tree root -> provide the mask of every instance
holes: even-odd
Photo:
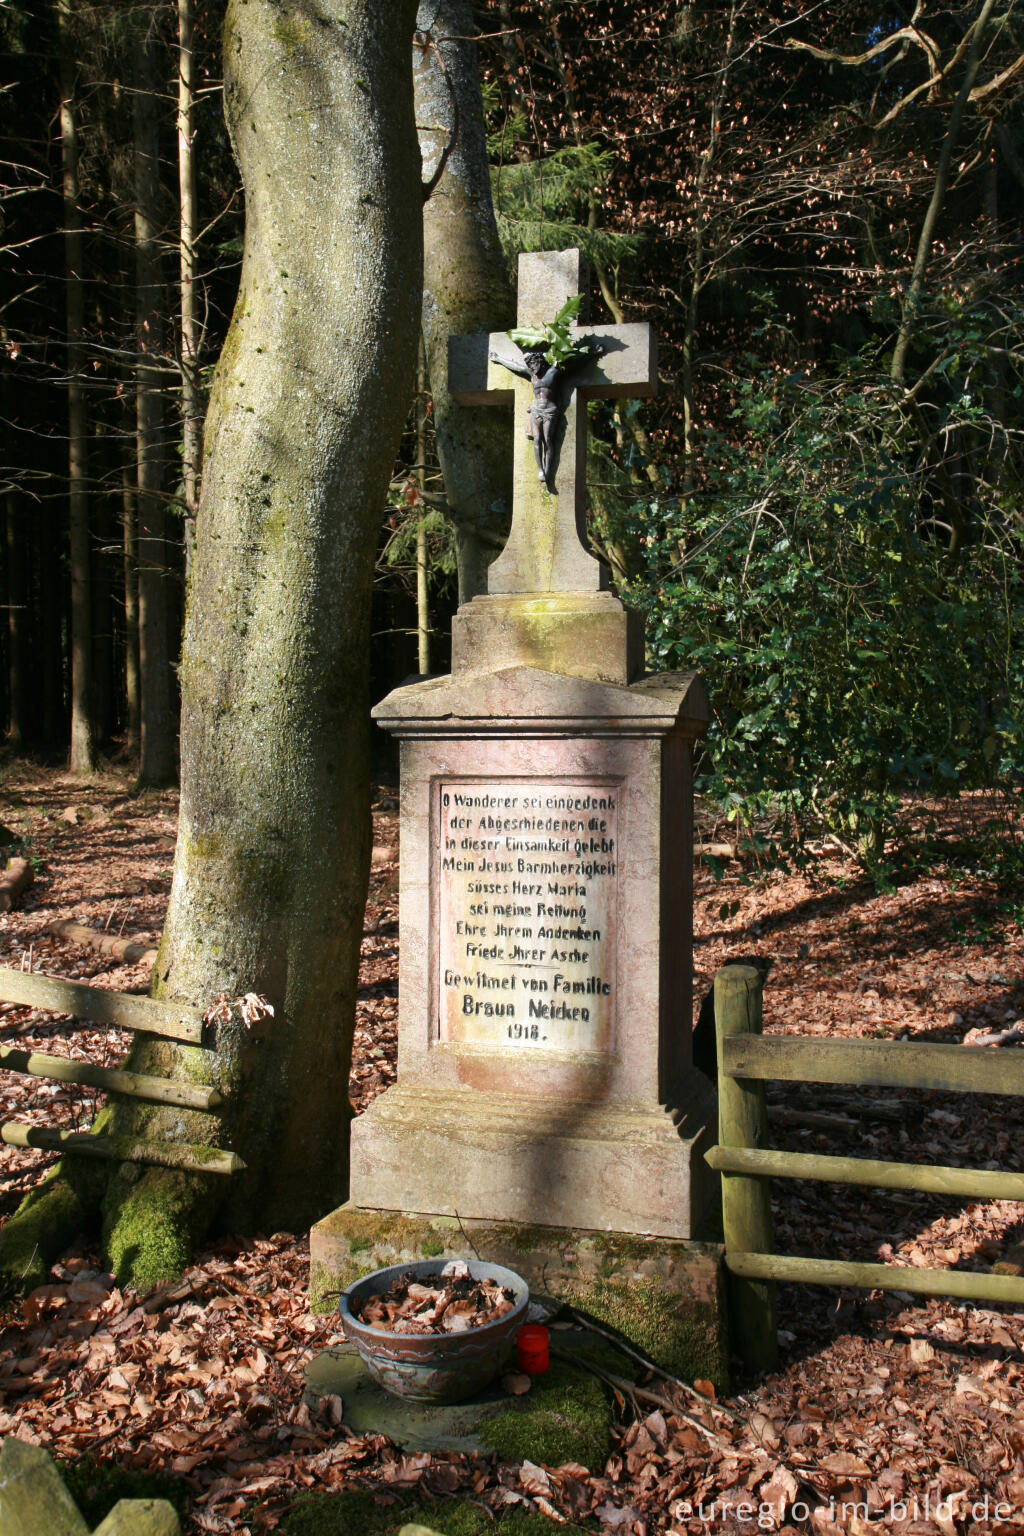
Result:
[[[191,1261],[194,1249],[205,1237],[224,1199],[224,1179],[218,1176],[124,1163],[112,1168],[74,1155],[62,1158],[38,1188],[30,1192],[0,1232],[0,1289],[23,1294],[47,1282],[51,1265],[77,1238],[98,1238],[102,1222],[104,1260],[122,1284],[131,1284],[142,1293],[179,1278]],[[101,1132],[111,1119],[109,1107],[98,1117],[94,1131]]]
[[[69,1156],[62,1158],[38,1188],[31,1191],[0,1232],[0,1286],[25,1293],[47,1282],[52,1263],[78,1236],[96,1231],[98,1214],[109,1171],[89,1161]]]

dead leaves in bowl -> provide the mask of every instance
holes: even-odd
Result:
[[[457,1334],[495,1322],[512,1310],[515,1303],[514,1293],[490,1277],[474,1281],[464,1261],[450,1261],[432,1283],[423,1283],[407,1273],[397,1276],[387,1291],[370,1295],[363,1303],[358,1319],[366,1326],[401,1335]]]

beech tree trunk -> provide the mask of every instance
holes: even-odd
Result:
[[[195,109],[192,0],[178,0],[178,53],[179,69],[177,127],[179,188],[180,365],[181,369],[182,470],[185,529],[186,574],[191,566],[201,464],[202,407],[198,373],[199,329],[196,312],[197,167],[194,149]]]
[[[423,0],[419,7],[413,62],[416,112],[425,181],[431,180],[448,145],[452,146],[442,176],[423,208],[424,276],[422,319],[437,445],[449,505],[456,527],[460,603],[486,590],[486,569],[504,545],[510,524],[512,464],[507,413],[500,408],[463,407],[451,399],[447,386],[449,336],[502,329],[514,324],[515,304],[495,223],[486,150],[473,20],[469,0]]]
[[[181,803],[172,892],[152,986],[156,995],[206,1008],[219,994],[263,993],[275,1010],[265,1027],[249,1030],[239,1018],[215,1026],[201,1048],[140,1036],[129,1057],[130,1070],[209,1084],[226,1091],[227,1105],[216,1114],[120,1100],[105,1112],[105,1133],[229,1147],[248,1165],[230,1177],[124,1164],[104,1178],[66,1158],[62,1177],[33,1194],[0,1233],[0,1269],[34,1284],[50,1248],[102,1201],[106,1258],[123,1279],[148,1288],[180,1270],[219,1206],[231,1231],[301,1230],[346,1196],[348,1177],[348,1078],[371,842],[369,676],[371,595],[379,527],[414,377],[422,289],[421,186],[410,67],[415,0],[228,0],[224,49],[226,114],[246,194],[246,230],[239,298],[215,376],[206,426],[204,468],[182,660]]]
[[[137,379],[136,383],[138,626],[140,673],[140,785],[172,784],[177,778],[171,664],[164,462],[164,379],[160,368],[166,327],[166,295],[160,265],[160,98],[158,93],[157,42],[149,27],[135,44],[133,110],[135,211]]]
[[[78,192],[78,152],[74,94],[76,66],[70,0],[60,0],[58,7],[61,100],[60,111],[66,295],[70,577],[71,585],[70,689],[71,708],[70,771],[91,774],[95,768],[95,735],[92,711],[92,638],[89,511],[87,484],[87,429],[84,384],[84,315],[82,223]]]
[[[422,283],[421,188],[410,70],[414,0],[325,0],[284,10],[275,0],[231,0],[225,28],[225,109],[246,193],[246,236],[239,298],[215,377],[206,428],[204,472],[183,649],[180,825],[169,911],[155,972],[157,995],[205,1006],[218,994],[262,993],[276,1010],[267,1032],[249,1032],[241,1022],[217,1027],[212,1050],[152,1042],[132,1051],[132,1070],[169,1072],[228,1090],[228,1108],[218,1116],[118,1102],[112,1122],[116,1133],[229,1145],[249,1166],[229,1181],[133,1167],[114,1176],[105,1201],[107,1253],[118,1270],[148,1284],[187,1259],[192,1231],[224,1194],[231,1230],[301,1230],[347,1195],[348,1079],[371,838],[369,681],[370,607],[378,531],[415,370]]]

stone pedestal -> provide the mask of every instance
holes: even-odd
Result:
[[[628,686],[518,666],[430,680],[394,691],[374,713],[401,741],[400,970],[399,1081],[352,1123],[351,1202],[312,1229],[313,1302],[378,1266],[421,1257],[471,1253],[511,1265],[547,1294],[571,1302],[616,1327],[674,1372],[724,1379],[717,1248],[695,1241],[714,1222],[716,1186],[702,1156],[715,1137],[711,1085],[691,1067],[691,749],[708,716],[703,690],[693,675],[658,676]]]
[[[703,1162],[713,1105],[705,1079],[690,1070],[691,742],[707,719],[703,690],[693,675],[657,677],[626,687],[522,667],[428,681],[396,690],[374,714],[401,742],[401,807],[399,1084],[373,1103],[352,1129],[351,1198],[358,1205],[686,1238],[696,1235],[711,1180]]]

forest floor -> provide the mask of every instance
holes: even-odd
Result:
[[[1024,1312],[885,1294],[783,1286],[778,1294],[781,1368],[702,1417],[710,1436],[668,1410],[618,1428],[611,1458],[599,1474],[446,1456],[405,1455],[379,1437],[357,1438],[302,1406],[303,1365],[336,1337],[332,1319],[307,1312],[308,1245],[302,1235],[271,1233],[251,1241],[223,1241],[199,1254],[183,1293],[146,1300],[117,1286],[91,1250],[74,1249],[52,1270],[52,1283],[0,1314],[0,1432],[42,1444],[60,1458],[94,1457],[179,1478],[192,1500],[188,1531],[253,1533],[272,1529],[303,1490],[370,1489],[378,1504],[418,1497],[425,1523],[456,1494],[477,1501],[483,1531],[497,1510],[540,1511],[574,1529],[607,1529],[633,1536],[704,1530],[811,1529],[819,1536],[896,1529],[909,1536],[1024,1535]],[[765,992],[765,1031],[955,1041],[1024,1020],[1024,896],[1009,897],[970,865],[935,862],[880,895],[836,852],[805,873],[760,875],[732,862],[721,880],[697,869],[695,991],[698,1002],[724,961],[754,955],[774,961]],[[109,774],[87,781],[19,762],[7,767],[0,819],[28,839],[38,876],[21,909],[0,917],[0,962],[140,993],[148,987],[148,965],[121,966],[95,951],[46,935],[58,917],[156,943],[164,914],[173,860],[176,805],[173,794],[131,795],[127,779]],[[778,1251],[988,1270],[995,1261],[1024,1261],[1024,1207],[776,1182],[773,1192]],[[828,1130],[786,1125],[776,1139],[789,1148],[974,1166],[1018,1167],[1024,1116],[1020,1102],[923,1093],[890,1096],[897,1118],[868,1118],[849,1093],[791,1090],[778,1108],[833,1112]],[[386,790],[380,794],[350,1096],[360,1111],[396,1077],[397,810]],[[128,1049],[125,1035],[2,1004],[0,1043],[115,1063]],[[8,1073],[0,1081],[5,1119],[70,1126],[92,1121],[95,1094]],[[0,1219],[5,1219],[55,1159],[46,1153],[4,1147],[0,1153]]]

